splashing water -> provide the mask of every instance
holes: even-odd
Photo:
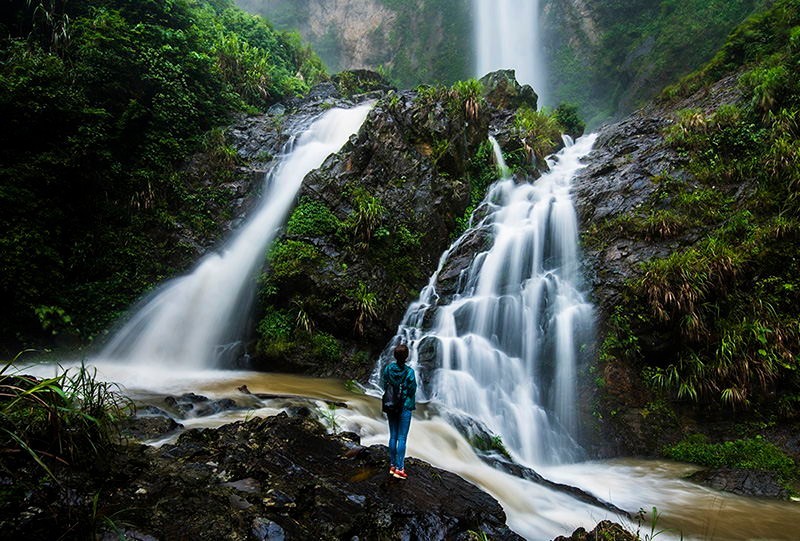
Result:
[[[421,372],[422,395],[444,406],[446,411],[475,419],[499,437],[517,459],[534,465],[570,462],[579,459],[582,451],[575,441],[578,426],[575,410],[577,361],[582,345],[591,339],[593,311],[581,292],[578,274],[579,253],[576,216],[569,193],[571,179],[582,166],[580,159],[590,151],[596,136],[588,136],[562,150],[549,165],[553,168],[534,183],[519,183],[506,175],[493,185],[477,214],[486,214],[443,254],[439,268],[414,304],[410,307],[393,342],[404,341],[411,343],[411,365]],[[457,292],[448,299],[437,294],[440,272],[460,246],[481,234],[491,239],[491,248],[475,256],[468,268],[461,271]],[[506,171],[497,143],[493,141],[500,169]]]
[[[337,151],[360,127],[371,108],[371,103],[348,109],[332,109],[321,116],[297,140],[293,150],[283,157],[266,179],[266,192],[259,207],[248,222],[230,241],[222,252],[210,254],[201,260],[193,272],[164,284],[113,337],[98,356],[103,359],[187,368],[207,368],[216,366],[225,352],[225,343],[239,338],[249,311],[255,275],[266,249],[285,220],[305,176],[314,169],[318,168],[329,155]]]
[[[476,15],[474,32],[476,37],[477,59],[477,76],[480,77],[489,72],[501,69],[515,69],[517,81],[523,84],[530,84],[539,95],[541,103],[547,103],[545,59],[541,53],[539,30],[539,0],[473,0],[473,11]]]

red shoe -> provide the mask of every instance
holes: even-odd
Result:
[[[395,478],[402,479],[407,479],[408,475],[405,473],[404,469],[395,469],[394,473],[393,471],[393,475]]]
[[[391,467],[390,465],[389,474],[393,476],[396,470],[396,468],[393,464]]]

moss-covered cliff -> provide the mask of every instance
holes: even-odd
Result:
[[[750,14],[765,5],[764,0],[603,0],[597,1],[575,0],[544,0],[542,23],[550,76],[548,93],[558,102],[569,102],[579,104],[585,119],[592,125],[609,118],[616,118],[644,104],[666,86],[710,59],[724,42],[727,34]]]
[[[584,118],[593,126],[611,118],[617,118],[644,104],[664,87],[708,61],[723,43],[727,34],[750,14],[768,4],[763,0],[662,0],[655,2],[647,0],[541,0],[543,50],[549,74],[548,89],[539,89],[549,97],[553,105],[564,102],[578,105]],[[446,84],[475,75],[476,56],[473,23],[475,15],[472,0],[398,2],[387,0],[350,0],[335,2],[316,0],[237,0],[238,5],[251,12],[263,14],[285,29],[296,29],[309,40],[332,70],[362,68],[381,69],[401,87],[437,82]]]
[[[358,69],[379,69],[401,87],[407,88],[422,83],[442,83],[448,84],[471,77],[474,63],[471,45],[472,23],[470,17],[470,3],[463,0],[418,0],[411,2],[392,0],[348,0],[344,2],[330,2],[323,0],[237,0],[237,4],[248,11],[266,16],[282,29],[296,29],[311,42],[331,71]]]
[[[238,160],[218,127],[228,123],[234,113],[262,109],[280,99],[304,92],[324,74],[320,60],[295,35],[277,31],[263,20],[244,13],[227,0],[150,2],[119,0],[53,2],[14,0],[0,6],[0,254],[0,293],[5,301],[0,320],[0,347],[13,354],[23,348],[59,340],[89,340],[143,292],[191,264],[200,251],[216,242],[248,188],[234,175]]]
[[[372,370],[375,358],[394,333],[406,309],[436,267],[438,259],[496,177],[488,136],[492,132],[503,138],[518,167],[527,167],[532,153],[548,153],[559,145],[561,128],[553,118],[536,112],[536,96],[529,87],[520,87],[508,72],[483,81],[458,82],[450,88],[424,86],[412,91],[391,91],[380,98],[357,136],[304,180],[298,204],[287,222],[285,233],[267,255],[267,269],[261,278],[260,309],[253,363],[265,369],[362,378]],[[339,99],[340,89],[330,88],[329,101]],[[351,76],[339,77],[340,84]]]
[[[800,87],[792,76],[800,63],[800,1],[782,0],[736,29],[711,63],[664,93],[660,102],[603,131],[589,166],[576,185],[580,212],[586,228],[584,236],[597,301],[604,317],[598,364],[592,369],[598,389],[593,413],[626,452],[661,452],[661,446],[697,430],[713,438],[765,436],[791,453],[799,453],[786,428],[796,422],[800,392],[800,326],[798,270],[800,230],[798,198],[798,114]]]

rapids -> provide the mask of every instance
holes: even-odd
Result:
[[[655,506],[660,514],[655,530],[670,529],[655,539],[715,540],[720,541],[768,540],[787,541],[798,538],[792,526],[800,521],[800,503],[748,498],[709,489],[681,478],[697,470],[695,466],[656,460],[616,459],[539,467],[539,471],[549,479],[579,487],[634,514],[641,508],[648,510]],[[511,528],[528,539],[538,541],[568,534],[581,525],[590,530],[598,521],[608,519],[626,524],[635,531],[637,524],[598,508],[578,502],[566,495],[495,470],[482,462],[466,439],[441,417],[422,404],[414,414],[408,441],[408,454],[460,475],[493,495],[503,506]],[[183,370],[101,362],[95,364],[102,379],[118,382],[125,393],[135,400],[146,402],[158,397],[193,392],[215,399],[225,398],[242,399],[237,387],[246,384],[251,392],[306,397],[316,400],[320,415],[328,408],[326,401],[345,402],[347,407],[334,410],[340,430],[358,432],[364,445],[387,444],[388,426],[381,413],[379,399],[352,391],[341,380],[241,371]],[[258,416],[274,415],[287,407],[286,400],[264,400],[260,407],[242,411],[224,411],[218,414],[179,421],[189,428],[216,427],[226,423]],[[40,376],[54,375],[55,366],[43,364],[23,367],[25,372]],[[641,528],[642,535],[650,535],[650,526],[644,522]]]

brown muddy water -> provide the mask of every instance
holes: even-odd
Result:
[[[409,437],[408,454],[460,475],[492,494],[504,506],[510,527],[528,539],[539,540],[570,533],[579,526],[589,529],[601,520],[609,519],[623,523],[635,531],[638,527],[643,538],[656,534],[656,539],[714,540],[725,541],[754,540],[798,540],[797,526],[800,522],[800,503],[751,498],[715,491],[683,479],[697,470],[696,466],[656,460],[620,459],[535,468],[546,478],[579,487],[634,514],[640,509],[657,509],[658,516],[655,527],[648,523],[639,524],[532,483],[495,470],[481,461],[466,440],[452,427],[423,405],[416,410]],[[165,396],[193,392],[213,399],[231,398],[248,408],[179,421],[188,428],[214,427],[237,420],[276,414],[297,403],[310,404],[334,428],[358,433],[364,445],[385,444],[388,438],[387,426],[380,412],[378,398],[361,393],[339,380],[239,371],[203,371],[179,372],[151,367],[133,367],[97,363],[98,375],[103,379],[118,383],[123,392],[140,403],[156,403]],[[26,372],[42,376],[54,374],[53,365],[35,365],[24,368]],[[236,389],[245,384],[250,392],[274,395],[264,399],[248,397]],[[331,402],[345,403],[347,407],[331,406]]]

